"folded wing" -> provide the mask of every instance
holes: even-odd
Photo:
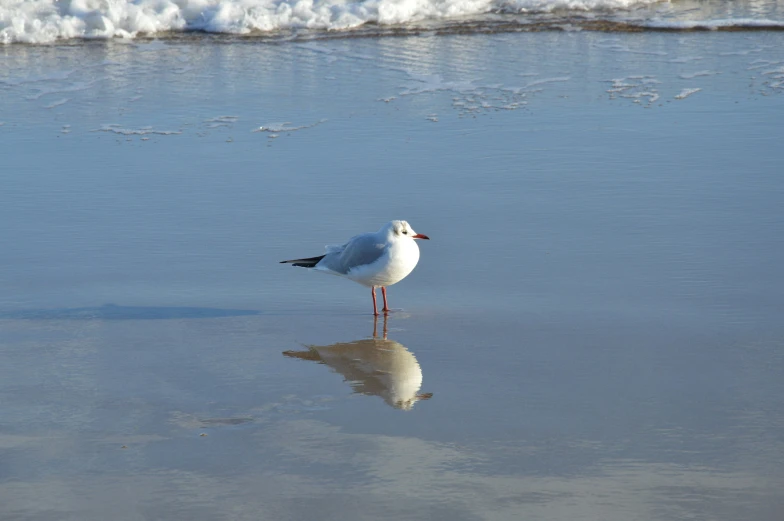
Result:
[[[385,242],[380,242],[375,233],[368,233],[353,237],[345,244],[341,246],[327,246],[327,253],[319,264],[318,268],[322,268],[345,276],[350,271],[355,268],[373,263],[384,255],[386,246]]]

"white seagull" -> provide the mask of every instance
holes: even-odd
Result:
[[[386,224],[378,231],[354,236],[343,245],[326,247],[326,255],[315,257],[281,261],[281,263],[290,263],[294,266],[309,268],[319,271],[348,278],[365,286],[371,287],[374,315],[378,316],[375,288],[381,287],[384,304],[382,311],[386,314],[389,310],[385,288],[400,281],[410,274],[417,264],[420,254],[415,239],[429,240],[428,236],[416,233],[406,221],[394,220]]]

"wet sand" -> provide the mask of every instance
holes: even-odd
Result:
[[[781,119],[784,97],[773,72],[784,63],[782,35],[757,32],[707,35],[558,33],[396,38],[281,44],[164,42],[0,49],[7,67],[0,77],[0,150],[5,159],[0,262],[0,518],[45,520],[384,519],[694,519],[779,521],[782,510],[784,393],[782,356]],[[367,290],[353,283],[276,264],[280,259],[319,253],[322,246],[374,228],[391,218],[404,218],[431,238],[413,275],[389,290],[392,316],[374,324]]]

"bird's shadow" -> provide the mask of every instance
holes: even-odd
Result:
[[[258,315],[262,313],[256,310],[212,308],[206,307],[176,307],[154,306],[124,306],[112,304],[106,304],[102,306],[89,307],[18,310],[0,312],[0,319],[47,320],[151,320],[178,319],[195,319],[244,316]]]
[[[340,310],[280,309],[259,310],[203,307],[191,306],[126,306],[109,303],[101,306],[22,309],[0,310],[0,319],[33,320],[155,320],[178,319],[198,319],[251,316],[364,316],[368,313],[350,313]],[[400,312],[403,310],[392,310]]]
[[[414,354],[403,345],[388,338],[387,317],[385,314],[383,326],[383,337],[377,336],[378,317],[374,317],[374,328],[372,337],[350,342],[337,343],[323,346],[308,345],[306,351],[284,351],[283,355],[292,358],[307,360],[326,365],[334,372],[340,374],[351,387],[355,393],[380,396],[388,405],[397,409],[410,410],[417,401],[426,400],[432,397],[433,393],[419,393],[423,379],[422,369]]]

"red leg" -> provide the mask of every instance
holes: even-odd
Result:
[[[390,310],[387,303],[386,288],[382,286],[381,288],[382,292],[383,299],[384,305],[383,311],[386,313],[390,311]]]
[[[375,291],[375,287],[371,287],[372,299],[373,300],[374,316],[378,316],[379,314],[377,308],[376,296]]]

